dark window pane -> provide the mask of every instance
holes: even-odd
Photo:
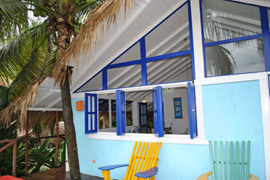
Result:
[[[214,46],[209,47],[205,48],[206,61],[207,69],[207,76],[225,75],[232,74],[252,72],[265,71],[265,67],[263,43],[263,39],[256,39],[252,40],[246,41],[241,41],[236,43],[232,43]]]
[[[111,100],[111,110],[112,124],[112,128],[116,127],[116,100]]]
[[[107,99],[99,99],[99,129],[103,129],[110,128],[109,115],[109,100]]]
[[[220,0],[202,0],[203,23],[204,29],[205,42],[224,40],[252,35],[258,34],[262,33],[261,27],[259,7],[248,5]]]
[[[133,101],[126,101],[126,126],[132,126],[133,125],[132,112],[132,105]]]

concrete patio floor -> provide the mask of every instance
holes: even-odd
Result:
[[[20,177],[21,179],[28,180],[70,180],[70,176],[69,172],[65,172],[65,166],[62,166],[62,167],[55,169],[51,169],[43,172],[35,173],[25,177]],[[82,180],[102,180],[103,178],[96,177],[85,175],[82,174],[81,177]]]

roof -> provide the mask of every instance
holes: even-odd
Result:
[[[82,87],[81,86],[100,72],[105,67],[119,56],[130,47],[134,45],[129,55],[134,60],[137,56],[138,47],[135,43],[183,4],[186,0],[136,0],[131,9],[127,11],[126,20],[124,17],[124,8],[121,8],[116,20],[118,25],[111,25],[108,30],[105,30],[103,39],[97,47],[92,46],[87,52],[80,52],[78,64],[76,66],[76,58],[72,57],[69,65],[76,67],[72,76],[72,82],[71,93],[76,90],[83,91],[98,89],[102,87],[101,75],[99,74],[95,80],[93,79],[94,84],[89,83]],[[54,86],[54,80],[48,77],[41,85],[37,94],[38,103],[29,108],[31,110],[54,110],[61,109],[61,101],[60,90]],[[186,14],[177,15],[177,16],[169,22],[164,27],[154,33],[152,39],[159,37],[161,43],[168,42],[168,44],[164,43],[167,47],[174,42],[177,44],[176,40],[172,39],[177,33],[182,31],[181,37],[178,43],[189,37],[186,30],[187,23]],[[115,71],[108,71],[108,77],[110,77],[109,86],[113,88],[119,85],[123,87],[127,86],[140,85],[136,77],[132,82],[130,81],[126,81],[135,77],[134,74],[140,75],[139,68],[135,66],[125,69],[124,72],[129,72],[128,77],[123,73],[123,69],[115,69]],[[238,22],[244,22],[248,20],[248,16],[247,13],[243,15],[246,9],[239,9],[236,16],[230,16],[230,20],[232,19]],[[211,11],[210,7],[221,12],[229,14],[232,9],[223,7],[215,7],[213,4],[208,6],[209,7],[208,11]],[[245,2],[256,3],[270,7],[270,0],[264,1],[266,0],[246,0]],[[160,62],[160,64],[152,64],[153,68],[160,68],[159,72],[164,72],[165,74],[160,74],[161,77],[172,70],[163,71],[163,69],[165,65]],[[257,19],[253,19],[250,22],[256,29]],[[153,71],[149,75],[149,77],[155,78],[158,74]],[[176,22],[182,19],[181,27],[175,27]],[[148,45],[151,50],[156,43],[154,40]],[[171,37],[166,39],[166,34],[171,34]],[[156,54],[162,51],[157,49]],[[229,26],[233,26],[233,24],[226,24]],[[189,47],[189,42],[185,45]],[[187,73],[186,76],[191,75]],[[170,64],[173,65],[174,61]]]

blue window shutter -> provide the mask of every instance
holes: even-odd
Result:
[[[125,96],[125,92],[120,90],[116,90],[116,110],[117,126],[117,135],[120,136],[126,133],[126,117],[125,119],[126,114],[125,107],[126,109]]]
[[[98,125],[97,118],[97,96],[98,95],[94,94],[85,93],[85,134],[97,133],[97,123]]]
[[[196,107],[195,89],[195,87],[193,83],[189,82],[188,85],[188,96],[189,112],[190,134],[190,138],[193,139],[198,136],[197,126],[197,122]]]
[[[157,86],[157,87],[153,89],[153,106],[154,124],[154,134],[159,137],[164,137],[164,124],[163,107],[163,101],[162,88],[161,86]]]

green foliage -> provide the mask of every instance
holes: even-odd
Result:
[[[47,138],[43,143],[39,145],[39,140],[31,140],[28,142],[29,164],[29,174],[41,171],[45,167],[48,169],[56,167],[55,160],[55,147],[53,144],[49,144],[50,138]],[[5,175],[12,175],[12,167],[13,149],[13,145],[1,153],[0,154],[0,176]],[[16,177],[25,176],[25,144],[24,140],[17,141],[17,159],[16,166],[17,164],[16,172],[17,170]],[[0,127],[0,140],[9,139],[16,139],[17,135],[17,125],[16,121],[7,127]],[[58,165],[65,161],[66,149],[66,141],[59,143],[58,158]],[[8,143],[0,144],[0,148],[4,147]]]

